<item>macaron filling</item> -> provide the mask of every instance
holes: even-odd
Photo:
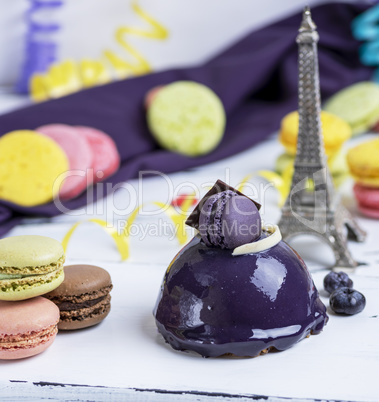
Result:
[[[15,334],[7,335],[3,336],[0,340],[0,350],[6,350],[8,351],[20,349],[27,349],[36,347],[48,342],[56,335],[58,331],[57,324],[55,324],[43,329],[40,331],[33,331],[28,333],[13,335]]]
[[[17,274],[16,277],[6,279],[2,278],[0,282],[0,290],[5,293],[10,292],[15,292],[23,290],[28,289],[50,283],[55,280],[61,279],[63,281],[64,274],[63,267],[61,267],[54,271],[41,275],[36,274],[32,275],[21,276],[21,279]]]
[[[60,303],[57,303],[58,308],[59,306],[60,311],[70,311],[79,310],[85,308],[90,308],[103,301],[107,296],[103,296],[96,299],[84,301],[84,302],[73,303],[68,301],[64,301]]]
[[[47,349],[53,342],[58,331],[57,327],[59,319],[59,309],[52,302],[42,297],[33,297],[28,299],[14,301],[10,300],[4,301],[0,301],[0,360],[10,360],[26,358],[40,353]]]
[[[60,305],[56,305],[60,308],[60,317],[61,321],[84,321],[93,317],[100,316],[104,314],[108,314],[110,307],[110,302],[111,298],[110,294],[106,295],[106,296],[96,300],[96,302],[92,305],[91,301],[82,303],[82,306],[78,305],[73,305],[69,306],[64,304],[62,309]],[[86,307],[86,303],[88,306]]]
[[[200,234],[203,240],[207,246],[218,245],[222,248],[225,248],[224,239],[222,232],[222,217],[223,209],[228,200],[233,197],[237,195],[237,194],[229,190],[216,194],[209,199],[208,205],[205,204],[204,206],[206,210],[200,216],[199,225]]]
[[[39,275],[52,272],[58,270],[62,268],[65,261],[65,255],[62,255],[56,262],[52,262],[49,264],[38,266],[22,266],[18,267],[9,265],[9,266],[4,265],[0,267],[0,280],[4,276],[9,275],[10,280],[12,275],[22,277],[33,275]]]
[[[229,190],[222,193],[222,195],[218,198],[217,202],[214,202],[212,209],[211,218],[213,215],[213,221],[211,224],[215,230],[209,232],[209,236],[211,244],[219,244],[222,248],[226,248],[225,239],[223,232],[223,223],[222,216],[225,208],[228,202],[231,198],[236,196],[237,194]]]
[[[74,311],[83,309],[87,309],[95,306],[103,302],[110,302],[110,293],[112,289],[113,285],[111,285],[101,289],[97,292],[90,294],[78,296],[53,297],[49,299],[57,305],[61,312],[64,311]]]
[[[111,297],[110,293],[113,287],[109,273],[105,270],[99,267],[90,265],[72,265],[64,267],[65,278],[61,286],[43,296],[54,303],[59,308],[60,314],[60,320],[58,326],[59,330],[74,330],[84,328],[98,324],[107,316],[111,308]]]

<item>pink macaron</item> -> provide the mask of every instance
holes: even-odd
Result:
[[[366,216],[370,218],[379,219],[379,210],[370,208],[360,205],[358,205],[358,209],[361,213],[361,214]]]
[[[38,297],[30,299],[16,302],[10,301],[0,301],[0,359],[4,359],[8,360],[26,358],[40,353],[46,350],[53,342],[57,333],[57,326],[60,316],[59,308],[54,303],[47,299],[42,297]]]
[[[92,150],[94,156],[93,165],[93,179],[94,183],[101,181],[114,174],[118,170],[120,163],[120,156],[115,143],[111,137],[105,133],[95,128],[83,126],[74,127],[88,142]]]
[[[358,207],[361,213],[369,217],[379,219],[379,188],[368,187],[357,183],[353,186],[354,193],[358,203]]]
[[[60,189],[59,196],[63,199],[72,199],[79,195],[86,189],[88,185],[92,184],[93,178],[93,174],[88,171],[93,168],[94,155],[93,154],[92,148],[86,138],[74,127],[62,124],[50,124],[37,128],[36,131],[49,137],[59,144],[66,154],[69,160],[70,170]]]

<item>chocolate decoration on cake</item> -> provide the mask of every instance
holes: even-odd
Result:
[[[256,206],[259,211],[262,205],[248,197],[238,190],[232,187],[221,180],[217,180],[215,184],[212,187],[199,202],[198,204],[192,212],[187,219],[185,223],[189,226],[198,229],[199,224],[200,212],[202,209],[204,204],[211,196],[221,192],[229,190],[243,197],[247,198],[253,202]]]

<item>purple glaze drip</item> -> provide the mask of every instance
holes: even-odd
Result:
[[[327,320],[326,309],[320,299],[311,277],[303,261],[297,253],[283,241],[271,248],[259,253],[232,257],[232,251],[207,247],[198,235],[192,239],[173,260],[166,272],[154,312],[158,329],[168,343],[176,350],[192,350],[206,357],[214,357],[229,353],[239,356],[255,356],[265,349],[273,347],[279,350],[285,350],[311,333],[316,334],[322,330]]]

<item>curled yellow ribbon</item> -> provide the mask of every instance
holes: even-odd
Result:
[[[106,233],[112,237],[122,261],[128,259],[130,255],[130,247],[129,243],[130,239],[130,230],[138,215],[144,205],[140,205],[134,209],[125,222],[125,226],[122,232],[120,233],[110,224],[103,220],[94,218],[78,222],[73,225],[64,236],[62,243],[63,247],[66,253],[69,242],[73,234],[79,225],[88,222],[94,223],[101,227]],[[152,203],[162,209],[171,220],[174,226],[175,235],[180,245],[183,245],[187,242],[188,238],[185,228],[185,221],[193,201],[194,194],[185,195],[181,207],[181,211],[179,212],[171,205],[156,201]]]
[[[181,206],[181,212],[179,212],[171,205],[167,205],[163,203],[159,202],[154,202],[154,204],[163,209],[166,214],[171,220],[174,226],[175,234],[180,245],[184,245],[187,242],[188,238],[185,228],[185,222],[190,208],[192,204],[195,193],[186,195]]]
[[[246,186],[246,185],[250,179],[255,175],[253,174],[249,174],[247,175],[243,178],[241,182],[237,188],[238,191],[243,192],[243,191]]]
[[[130,75],[140,75],[151,71],[151,66],[147,59],[134,47],[125,39],[125,35],[131,35],[143,37],[151,39],[163,40],[168,37],[168,33],[167,29],[148,14],[141,9],[137,3],[133,3],[132,8],[135,13],[151,27],[151,30],[144,30],[133,27],[123,26],[117,29],[115,37],[118,43],[131,57],[135,59],[136,63],[132,63],[124,60],[115,53],[109,50],[105,50],[104,54],[115,70],[119,78],[124,78]]]
[[[283,172],[281,175],[273,171],[267,170],[261,170],[251,174],[245,177],[238,188],[239,191],[243,191],[243,189],[248,181],[254,176],[263,178],[269,182],[273,184],[274,188],[277,190],[279,195],[278,206],[281,207],[283,206],[289,194],[291,188],[292,180],[294,169],[293,165],[289,165]],[[337,187],[345,181],[347,176],[342,174],[337,176],[333,178],[334,185]],[[308,179],[307,190],[312,191],[314,188],[314,184],[312,179]]]
[[[261,170],[257,172],[257,176],[259,176],[265,179],[269,182],[273,184],[274,188],[278,191],[279,197],[278,203],[279,207],[283,206],[288,196],[290,189],[292,179],[293,169],[286,169],[282,176],[275,172],[267,170]]]
[[[283,206],[286,199],[289,193],[292,177],[293,171],[293,167],[291,166],[285,170],[282,175],[269,170],[260,170],[256,172],[250,174],[244,177],[237,189],[242,192],[246,185],[249,180],[253,177],[261,177],[273,184],[274,188],[278,191],[279,195],[278,206]]]
[[[81,221],[74,224],[69,230],[64,237],[62,241],[62,245],[66,253],[68,246],[68,244],[73,234],[80,224],[88,222],[92,222],[98,225],[110,235],[113,239],[119,253],[121,257],[121,260],[126,260],[129,256],[129,245],[127,236],[120,235],[114,227],[109,225],[108,223],[100,219],[88,219],[90,220]]]
[[[149,39],[162,40],[168,38],[168,30],[161,24],[148,14],[136,3],[132,3],[132,9],[141,19],[147,23],[150,29],[146,30],[134,27],[124,26],[119,27],[115,33],[115,38],[120,47],[129,55],[134,62],[125,60],[116,53],[107,49],[103,51],[103,55],[104,59],[96,60],[84,59],[78,62],[71,60],[67,60],[51,65],[47,72],[35,74],[31,77],[29,85],[32,99],[36,102],[44,101],[50,98],[57,98],[77,91],[81,89],[110,82],[114,74],[119,78],[124,78],[130,76],[143,74],[151,71],[151,66],[147,59],[133,46],[124,38],[128,35],[141,37]],[[106,62],[110,64],[114,71],[113,75]]]

